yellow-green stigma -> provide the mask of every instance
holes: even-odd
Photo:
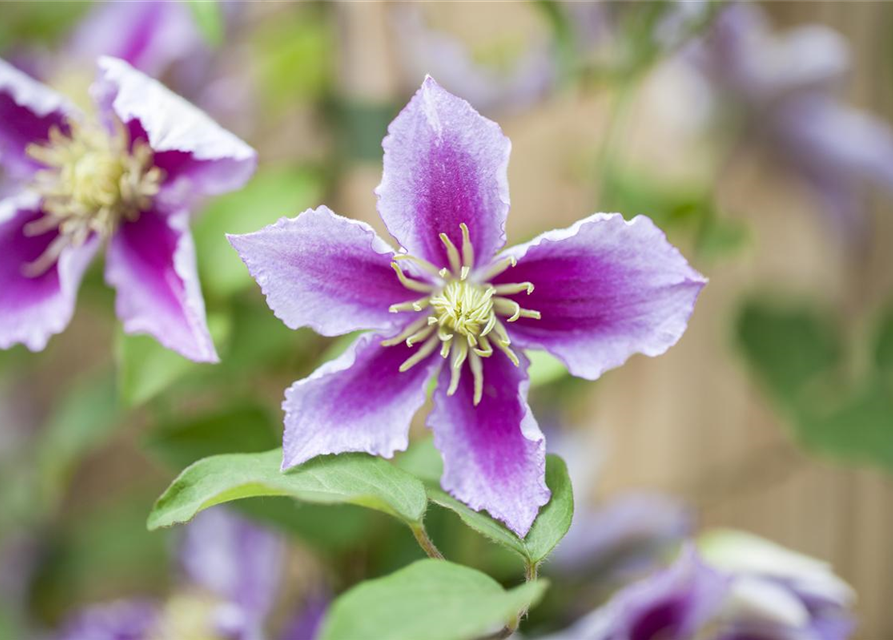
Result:
[[[503,296],[525,292],[529,295],[534,288],[531,282],[493,285],[488,282],[517,263],[511,256],[495,264],[483,274],[473,277],[474,253],[467,225],[463,223],[460,227],[463,239],[461,252],[444,232],[439,236],[445,247],[450,268],[438,269],[426,260],[405,254],[396,255],[392,265],[401,283],[407,288],[428,295],[418,300],[391,306],[391,312],[430,310],[428,315],[410,324],[402,333],[381,343],[386,346],[394,346],[404,341],[408,347],[421,343],[417,351],[400,366],[400,372],[408,370],[439,348],[441,356],[450,361],[451,381],[446,394],[453,395],[457,390],[463,365],[468,361],[474,380],[474,405],[480,404],[483,392],[483,367],[481,359],[492,356],[499,349],[518,367],[519,359],[511,347],[511,342],[503,322],[513,322],[522,317],[540,319],[540,312],[521,308],[514,300]],[[431,284],[407,277],[399,265],[399,260],[411,260],[434,277],[438,284]]]
[[[174,639],[205,640],[226,640],[216,627],[214,613],[217,608],[225,605],[212,595],[199,591],[186,591],[174,595],[165,603],[157,622],[153,626],[147,640],[170,640]]]
[[[95,234],[104,239],[109,237],[123,220],[134,220],[151,205],[152,200],[159,191],[163,175],[162,170],[153,165],[153,151],[142,139],[131,146],[129,136],[124,126],[119,123],[115,136],[98,124],[85,124],[70,120],[67,135],[55,126],[50,130],[47,144],[29,144],[27,154],[46,168],[37,172],[32,189],[41,196],[44,216],[26,225],[25,234],[33,237],[57,229],[59,235],[36,260],[25,265],[24,274],[34,277],[44,274],[55,263],[64,248],[80,246]]]

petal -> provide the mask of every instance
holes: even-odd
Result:
[[[379,212],[393,237],[411,254],[424,258],[439,266],[448,265],[445,249],[438,235],[445,232],[458,248],[462,244],[461,223],[467,224],[477,257],[485,262],[505,244],[505,223],[509,207],[507,170],[511,144],[497,124],[481,116],[465,101],[449,93],[428,76],[410,102],[392,123],[384,140],[384,167],[382,181],[376,190]]]
[[[155,163],[165,171],[167,177],[160,199],[176,206],[199,195],[214,195],[237,189],[245,184],[254,172],[256,165],[256,152],[244,142],[221,127],[203,112],[169,90],[164,85],[136,70],[124,61],[103,56],[99,61],[101,80],[96,86],[96,98],[102,108],[111,108],[120,120],[128,124],[134,136],[145,137],[155,152]]]
[[[708,621],[719,613],[729,587],[729,579],[707,567],[698,557],[693,546],[686,546],[671,567],[631,585],[619,592],[605,605],[579,621],[566,631],[548,637],[548,640],[575,640],[579,638],[590,640],[613,640],[620,638],[627,640],[688,640],[699,635]]]
[[[26,155],[25,150],[30,143],[46,141],[51,127],[58,126],[64,130],[66,116],[76,114],[77,110],[63,97],[45,85],[31,78],[0,58],[0,164],[16,178],[26,179],[40,166]]]
[[[122,600],[114,602],[96,605],[86,608],[70,617],[63,626],[61,631],[54,636],[55,640],[142,640],[149,637],[158,619],[160,613],[156,604],[145,600]]]
[[[285,418],[283,469],[298,465],[318,455],[348,452],[363,452],[388,458],[407,447],[409,425],[414,414],[426,399],[426,383],[441,361],[434,355],[404,372],[399,372],[399,366],[417,350],[401,344],[390,347],[381,347],[382,335],[369,333],[361,336],[340,357],[323,365],[306,378],[295,383],[287,390],[283,406]]]
[[[93,240],[78,248],[64,249],[54,267],[37,277],[23,275],[23,266],[37,259],[58,235],[54,231],[37,236],[25,236],[23,229],[26,224],[42,216],[37,196],[23,194],[0,202],[0,280],[3,284],[0,288],[0,348],[5,349],[20,343],[35,351],[43,350],[51,336],[64,330],[73,315],[77,292],[83,274],[100,244]]]
[[[707,280],[690,267],[678,250],[668,243],[664,234],[647,217],[639,216],[628,222],[618,214],[595,214],[566,229],[547,232],[527,244],[514,247],[505,253],[518,259],[519,264],[500,275],[495,283],[531,281],[536,287],[530,296],[525,293],[512,296],[522,307],[541,312],[541,320],[522,318],[508,325],[511,338],[521,347],[545,349],[563,361],[573,375],[594,380],[605,371],[623,364],[632,354],[660,355],[679,340],[685,329],[698,295]]]
[[[444,470],[441,482],[444,489],[475,510],[485,509],[494,517],[506,523],[508,527],[522,537],[527,533],[539,510],[550,499],[550,492],[545,483],[545,441],[527,403],[528,382],[526,357],[519,355],[521,366],[516,368],[502,353],[482,359],[484,387],[482,400],[476,407],[473,403],[474,385],[469,370],[464,371],[455,395],[447,396],[446,391],[449,385],[450,369],[444,368],[434,398],[435,407],[428,420],[428,425],[434,432],[435,444],[443,456]]]
[[[401,285],[390,265],[395,252],[367,224],[339,216],[323,206],[290,219],[282,218],[276,223],[254,233],[227,236],[260,286],[276,316],[292,329],[309,326],[322,335],[335,336],[362,329],[389,329],[405,323],[405,314],[389,313],[392,304],[420,298],[423,294],[410,291]]]
[[[292,616],[279,636],[279,640],[318,640],[324,618],[329,608],[330,599],[322,595],[312,595],[306,599],[297,613]]]
[[[271,609],[277,597],[282,575],[282,563],[285,558],[285,545],[279,536],[236,515],[224,508],[216,507],[200,513],[187,527],[180,549],[180,561],[187,575],[193,583],[238,606],[249,619],[263,618]]]
[[[92,64],[98,58],[104,55],[122,59],[134,67],[152,75],[161,74],[171,63],[187,58],[192,52],[204,48],[203,41],[188,8],[180,3],[154,0],[131,3],[103,3],[97,6],[80,22],[67,47],[67,53],[83,62],[88,61]]]
[[[690,508],[683,502],[670,496],[652,492],[630,491],[613,497],[596,509],[586,504],[577,504],[572,525],[552,556],[552,566],[559,572],[576,574],[598,570],[604,575],[606,569],[627,573],[649,567],[693,532],[694,517]]]
[[[166,217],[153,210],[142,213],[136,221],[124,223],[109,243],[106,264],[106,282],[117,290],[116,311],[127,333],[148,333],[157,339],[162,345],[198,362],[217,362],[218,358],[207,325],[204,303],[197,272],[194,242],[188,228],[188,215],[185,211]]]

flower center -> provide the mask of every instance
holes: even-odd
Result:
[[[158,619],[149,635],[148,640],[168,640],[176,638],[195,640],[226,640],[218,627],[218,615],[220,608],[227,605],[212,595],[199,591],[185,591],[174,595],[165,603]]]
[[[43,216],[25,226],[25,235],[34,236],[57,230],[59,235],[36,260],[24,266],[24,274],[33,277],[42,275],[55,263],[64,248],[80,246],[95,234],[104,239],[109,237],[118,227],[122,220],[134,220],[151,205],[152,200],[159,190],[163,174],[161,169],[153,165],[153,152],[146,142],[139,140],[132,145],[125,127],[119,122],[115,136],[97,123],[83,124],[70,119],[67,134],[55,126],[50,130],[48,143],[42,145],[32,144],[27,148],[27,154],[45,167],[37,172],[32,189],[42,197]]]
[[[481,403],[483,389],[483,368],[481,359],[492,356],[499,349],[518,367],[519,361],[513,349],[503,321],[511,323],[522,317],[537,319],[541,317],[539,312],[522,308],[513,300],[504,296],[525,292],[531,294],[535,286],[529,282],[493,285],[488,282],[517,263],[511,256],[494,264],[483,273],[473,275],[474,253],[467,225],[463,223],[460,227],[463,239],[461,253],[444,232],[439,236],[446,249],[450,267],[439,269],[426,260],[405,254],[397,254],[392,265],[401,283],[408,289],[428,294],[421,299],[391,306],[390,312],[419,312],[428,308],[429,314],[413,322],[400,334],[383,342],[383,346],[393,346],[405,341],[407,346],[422,343],[418,350],[400,366],[400,372],[406,371],[423,360],[439,346],[441,357],[450,359],[451,379],[447,394],[452,395],[456,392],[464,363],[468,361],[474,380],[474,405]],[[436,283],[431,284],[407,277],[399,265],[399,260],[410,260],[434,277]]]

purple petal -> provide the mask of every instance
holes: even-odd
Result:
[[[521,366],[516,368],[507,357],[498,353],[492,357],[482,358],[484,386],[482,400],[476,407],[473,403],[474,390],[473,377],[466,367],[454,396],[447,396],[450,374],[448,367],[443,370],[434,397],[435,407],[427,421],[434,434],[434,440],[443,457],[444,471],[441,482],[444,489],[475,510],[486,510],[520,536],[526,535],[540,509],[550,499],[550,492],[545,483],[545,441],[527,402],[528,383],[526,358],[520,354]]]
[[[28,144],[46,141],[50,127],[57,126],[65,132],[65,116],[76,114],[77,110],[63,97],[48,87],[24,74],[0,58],[0,164],[17,179],[26,179],[40,166],[25,154]]]
[[[401,373],[399,367],[418,347],[408,348],[403,343],[389,347],[380,346],[383,335],[371,333],[360,336],[340,357],[323,365],[308,377],[295,383],[287,390],[283,407],[285,414],[283,469],[300,464],[318,455],[348,452],[363,452],[388,458],[407,447],[409,426],[413,415],[424,403],[426,396],[426,383],[441,360],[435,355]]]
[[[231,603],[237,604],[246,619],[256,621],[264,618],[272,608],[276,600],[282,576],[285,548],[282,538],[236,515],[226,509],[218,507],[200,513],[187,527],[180,550],[180,561],[187,575],[193,583]]]
[[[765,13],[758,6],[742,3],[736,3],[727,7],[716,19],[704,43],[696,50],[695,60],[721,88],[749,106],[760,108],[783,96],[814,89],[830,89],[839,85],[849,67],[849,52],[846,42],[837,32],[820,25],[804,25],[779,36],[774,35]]]
[[[112,109],[119,119],[129,125],[133,137],[144,137],[155,152],[155,164],[165,171],[166,179],[162,192],[157,198],[163,202],[177,208],[198,196],[219,194],[242,187],[254,172],[256,165],[256,153],[251,147],[213,121],[203,112],[167,89],[164,85],[136,70],[122,60],[104,57],[99,60],[101,79],[95,88],[95,96],[103,109]]]
[[[523,348],[545,349],[563,361],[573,375],[594,380],[605,371],[623,364],[634,352],[657,357],[681,338],[706,279],[690,267],[678,250],[668,243],[663,232],[643,215],[627,222],[618,214],[595,214],[566,229],[547,232],[529,243],[512,248],[505,253],[517,257],[519,264],[500,275],[495,283],[531,281],[535,286],[533,293],[512,296],[521,306],[541,312],[541,320],[522,318],[507,325],[512,339]]]
[[[276,316],[292,329],[309,326],[322,335],[335,336],[362,329],[389,329],[406,322],[403,315],[388,312],[390,305],[422,297],[402,287],[390,265],[395,252],[367,224],[339,216],[323,206],[292,219],[285,218],[257,232],[243,235],[228,235],[229,240],[259,284]]]
[[[384,167],[382,181],[376,190],[379,212],[393,237],[411,254],[424,258],[439,266],[448,265],[445,249],[437,234],[446,233],[458,248],[462,242],[460,223],[467,223],[477,258],[485,262],[505,244],[505,222],[509,207],[507,172],[511,144],[497,124],[481,116],[465,101],[449,93],[428,77],[410,102],[390,125],[384,142]]]
[[[64,249],[55,265],[40,276],[32,277],[23,274],[23,267],[37,259],[57,237],[57,232],[50,232],[37,236],[26,236],[23,229],[26,224],[41,217],[38,198],[30,193],[0,201],[0,280],[3,284],[0,288],[0,348],[5,349],[20,343],[35,351],[43,350],[51,336],[64,330],[73,315],[77,292],[82,276],[99,246],[95,239],[80,247]]]
[[[893,132],[888,123],[856,109],[845,106],[828,96],[812,95],[788,103],[777,110],[773,122],[775,134],[789,156],[808,173],[813,174],[870,179],[893,191]]]
[[[728,579],[711,569],[700,560],[692,546],[687,546],[669,569],[655,574],[620,591],[604,606],[580,621],[563,633],[552,636],[548,640],[575,640],[579,638],[591,640],[687,640],[696,637],[705,624],[718,614],[728,590]]]
[[[559,572],[576,573],[597,570],[638,571],[645,567],[653,569],[653,564],[667,549],[672,548],[692,533],[694,519],[690,509],[682,502],[658,493],[629,492],[615,497],[596,509],[586,504],[576,503],[572,526],[552,556],[553,565]]]
[[[145,211],[135,222],[125,222],[109,241],[106,265],[106,282],[117,290],[116,311],[127,333],[148,333],[157,339],[162,345],[198,362],[217,362],[218,358],[207,325],[204,303],[198,278],[194,243],[188,228],[188,216],[186,212],[165,216],[155,211]]]
[[[64,625],[59,633],[55,636],[55,640],[148,640],[159,615],[158,607],[153,603],[141,600],[123,600],[110,603],[97,605],[87,608],[71,617]]]
[[[150,75],[160,74],[173,62],[185,59],[192,53],[205,47],[187,5],[175,2],[152,0],[144,0],[140,2],[111,2],[98,4],[77,27],[67,48],[67,54],[92,63],[102,55],[119,58]]]

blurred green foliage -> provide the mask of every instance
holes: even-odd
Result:
[[[893,314],[888,310],[881,316],[868,367],[854,374],[846,368],[857,359],[855,352],[862,348],[862,344],[846,344],[833,314],[809,304],[794,304],[762,299],[751,299],[744,305],[736,326],[737,338],[749,367],[777,406],[791,422],[798,441],[808,448],[825,455],[852,463],[871,463],[893,471],[893,381],[890,358],[893,329]]]

